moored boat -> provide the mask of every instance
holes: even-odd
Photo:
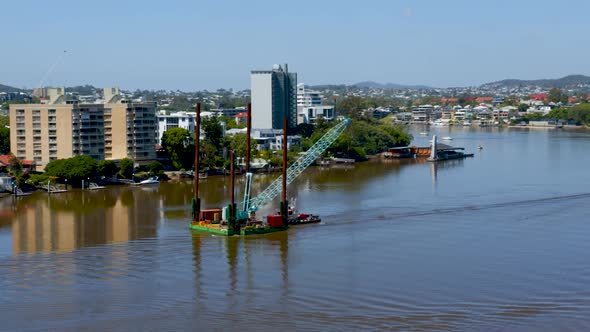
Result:
[[[92,182],[90,183],[89,184],[88,189],[91,190],[96,190],[103,189],[106,187],[102,186],[100,186],[97,184]]]
[[[441,161],[455,159],[460,159],[468,157],[473,157],[475,154],[467,154],[463,152],[464,148],[452,147],[445,144],[437,144],[436,134],[432,139],[431,143],[430,156],[427,160],[431,162]]]
[[[155,176],[139,182],[138,185],[155,185],[160,184],[160,182],[157,176]]]

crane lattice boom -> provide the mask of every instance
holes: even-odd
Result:
[[[350,123],[352,121],[348,118],[345,119],[332,128],[325,134],[307,151],[292,164],[287,170],[287,184],[289,184],[319,157],[343,132]],[[282,179],[282,175],[281,175],[256,197],[242,205],[245,210],[255,211],[260,207],[274,199],[281,191]]]

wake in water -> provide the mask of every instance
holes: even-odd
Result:
[[[467,211],[474,211],[521,206],[534,206],[542,203],[547,204],[575,200],[586,199],[590,198],[590,193],[580,193],[582,194],[566,195],[526,200],[474,205],[469,205],[445,208],[439,208],[427,210],[414,210],[407,212],[392,211],[394,209],[399,211],[400,207],[378,209],[381,214],[374,219],[407,218],[422,216],[459,213]],[[337,224],[347,223],[366,222],[371,219],[350,219],[350,212],[345,213],[340,213],[326,216],[326,219],[341,219],[346,221]],[[360,209],[357,214],[364,215],[368,213],[375,212],[375,209]]]

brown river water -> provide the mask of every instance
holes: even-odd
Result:
[[[367,330],[536,331],[590,330],[590,133],[549,130],[440,128],[429,133],[453,137],[452,145],[465,147],[475,157],[435,164],[417,160],[359,163],[353,166],[310,167],[289,188],[289,196],[296,199],[296,210],[321,214],[322,224],[293,227],[285,232],[259,236],[223,238],[188,230],[192,185],[190,181],[164,183],[152,188],[122,186],[93,191],[74,191],[51,195],[41,192],[24,198],[0,197],[0,331],[159,330],[308,330],[363,331]],[[216,207],[228,203],[229,177],[217,176],[201,181],[203,206]],[[255,176],[254,194],[264,189],[277,174]],[[427,137],[418,135],[425,128],[415,128],[415,145],[427,145]],[[277,202],[259,212],[264,214],[276,210]]]

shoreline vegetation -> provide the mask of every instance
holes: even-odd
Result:
[[[12,165],[8,167],[8,173],[16,179],[16,184],[24,191],[32,191],[48,185],[64,188],[81,188],[91,182],[101,185],[131,183],[155,176],[163,180],[170,180],[169,174],[180,177],[182,173],[186,176],[191,172],[194,158],[194,134],[183,128],[174,128],[164,133],[160,158],[145,165],[138,166],[134,160],[125,158],[117,163],[109,160],[96,160],[89,156],[79,156],[51,161],[46,165],[43,173],[26,172],[14,156]],[[409,132],[407,126],[381,122],[370,117],[354,116],[352,122],[342,135],[327,149],[322,158],[344,158],[359,161],[367,160],[369,156],[383,152],[392,147],[409,145],[413,137]],[[239,159],[246,156],[246,134],[224,135],[220,118],[205,118],[202,123],[206,138],[202,140],[200,148],[202,167],[199,171],[208,175],[223,174],[229,167],[228,151],[233,150]],[[292,163],[336,124],[321,120],[314,125],[301,123],[291,135],[300,135],[302,145],[291,147],[288,156],[288,164]],[[275,152],[267,150],[259,152],[254,144],[251,149],[252,156],[266,161],[266,173],[282,167],[282,161]]]
[[[51,161],[47,164],[43,173],[27,172],[15,157],[4,172],[15,178],[18,186],[25,191],[46,184],[76,187],[81,187],[83,182],[107,183],[106,179],[115,178],[122,182],[138,181],[156,175],[163,181],[169,177],[165,171],[177,171],[186,173],[192,170],[194,158],[194,134],[183,128],[174,128],[165,132],[157,159],[146,165],[137,166],[136,161],[126,158],[117,162],[106,160],[97,161],[88,156],[79,156]],[[322,158],[339,158],[363,161],[394,147],[409,146],[413,138],[409,131],[408,126],[394,121],[396,112],[406,110],[408,106],[392,105],[392,100],[384,98],[365,98],[354,96],[349,96],[335,102],[339,115],[353,119],[351,123],[343,134],[327,149]],[[233,150],[239,160],[244,158],[246,147],[246,134],[224,135],[222,121],[228,128],[244,126],[234,122],[229,117],[209,117],[202,120],[202,127],[205,133],[205,139],[201,140],[201,171],[213,175],[220,170],[229,169],[229,151]],[[590,130],[590,104],[582,99],[581,103],[557,107],[545,114],[528,112],[523,105],[517,105],[519,112],[514,114],[510,121],[497,119],[491,127],[539,129]],[[301,145],[291,147],[288,156],[289,163],[293,162],[327,132],[334,124],[321,119],[314,124],[300,124],[288,135],[298,135],[301,139]],[[258,151],[255,144],[251,148],[251,157],[264,160],[270,169],[282,167],[282,159],[270,150]],[[0,115],[0,140],[0,153],[10,153],[8,118]],[[379,120],[373,117],[370,110],[378,107],[388,107],[394,111],[391,115]],[[551,91],[555,96],[550,95],[550,101],[566,99],[560,91]],[[413,104],[425,102],[429,99],[425,97],[411,102]],[[440,99],[431,99],[433,103]]]

